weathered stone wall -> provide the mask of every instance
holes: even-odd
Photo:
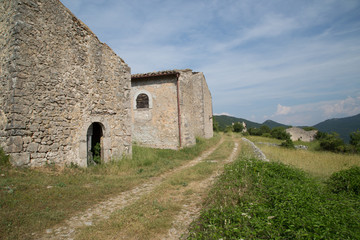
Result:
[[[314,140],[316,135],[318,131],[316,130],[306,131],[303,129],[295,127],[290,128],[286,129],[286,132],[290,134],[291,135],[291,139],[292,141],[296,141],[300,140],[306,142],[310,142]]]
[[[203,92],[204,116],[204,133],[203,137],[205,138],[209,138],[213,137],[213,115],[212,102],[212,98],[211,93],[206,82],[205,78],[202,73],[202,80]]]
[[[177,98],[176,76],[164,76],[160,77],[153,77],[136,80],[132,80],[132,87],[133,131],[133,141],[149,147],[164,148],[171,148],[176,149],[179,144]],[[149,108],[144,108],[136,109],[136,97],[142,93],[148,94],[149,100]]]
[[[14,165],[23,165],[36,166],[48,163],[62,164],[72,162],[86,167],[87,149],[87,130],[93,122],[101,123],[103,134],[102,145],[103,157],[105,161],[123,154],[131,154],[131,131],[130,68],[106,45],[100,42],[87,26],[81,22],[65,7],[57,0],[0,0],[0,30],[1,34],[0,43],[1,50],[0,57],[1,89],[0,130],[1,144],[5,151],[11,153]]]
[[[193,71],[188,69],[186,70],[179,70],[180,74],[179,81],[180,79],[180,96],[182,123],[182,134],[184,139],[183,144],[184,146],[193,145],[195,142],[195,137],[211,138],[213,136],[212,117],[212,102],[211,95],[205,80],[203,73],[197,72],[191,72]]]
[[[133,140],[143,145],[160,148],[177,148],[180,146],[178,114],[177,97],[177,81],[179,81],[179,98],[181,130],[181,147],[195,145],[197,136],[208,138],[213,137],[212,118],[212,106],[211,95],[206,83],[205,76],[201,73],[195,73],[188,69],[144,74],[134,75],[132,79],[133,122]],[[150,101],[150,105],[149,109],[136,109],[136,97],[142,93],[148,94]]]

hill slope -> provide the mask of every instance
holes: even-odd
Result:
[[[291,126],[285,125],[271,120],[267,120],[261,125],[265,125],[271,128],[271,129],[277,127],[283,127],[287,128]]]
[[[247,128],[256,127],[258,127],[257,128],[261,126],[261,124],[249,121],[245,119],[241,118],[234,117],[225,115],[215,115],[214,118],[219,124],[220,129],[224,130],[226,126],[229,126],[233,124],[231,123],[241,122],[245,122],[247,126]]]
[[[318,129],[320,131],[329,133],[333,132],[337,132],[340,136],[345,142],[349,142],[350,138],[350,136],[349,138],[350,133],[354,132],[359,129],[360,131],[360,114],[351,117],[341,118],[337,118],[326,120],[313,126],[314,127]]]
[[[259,128],[263,125],[265,125],[271,128],[283,126],[281,127],[287,127],[289,126],[270,120],[268,120],[261,124],[259,123],[254,122],[241,118],[234,117],[225,115],[216,115],[215,114],[214,119],[219,123],[220,129],[224,130],[226,126],[232,125],[232,123],[241,122],[245,122],[247,126],[248,130],[250,128]]]

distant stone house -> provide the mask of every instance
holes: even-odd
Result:
[[[131,78],[132,118],[132,131],[133,141],[146,146],[160,148],[166,148],[175,149],[195,144],[197,137],[209,138],[213,136],[212,115],[212,103],[211,94],[206,83],[203,73],[193,72],[189,69],[184,70],[177,70],[156,72],[141,74],[134,74]]]
[[[130,155],[132,151],[131,126],[131,110],[130,103],[131,75],[129,66],[105,44],[100,42],[87,26],[79,20],[58,0],[8,0],[0,2],[0,75],[1,79],[0,92],[0,142],[5,151],[12,155],[12,164],[22,166],[38,166],[46,164],[63,164],[72,162],[82,166],[87,166],[94,155],[94,145],[101,144],[101,160],[107,162],[112,158],[124,155]]]
[[[315,137],[318,131],[318,130],[305,131],[304,129],[296,127],[292,127],[292,128],[285,129],[287,133],[290,134],[292,142],[293,141],[297,141],[310,142],[315,140]]]

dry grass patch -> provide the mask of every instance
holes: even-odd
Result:
[[[360,155],[340,154],[329,152],[314,151],[298,150],[294,150],[277,147],[274,147],[261,145],[259,146],[264,153],[267,157],[269,159],[273,161],[278,161],[287,164],[291,165],[304,170],[318,177],[329,177],[333,173],[341,170],[346,169],[352,166],[360,166]]]

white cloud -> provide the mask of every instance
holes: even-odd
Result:
[[[226,112],[222,112],[224,113],[219,113],[221,114],[214,113],[215,116],[225,115],[226,116],[234,116]]]
[[[320,108],[323,112],[324,116],[330,117],[343,116],[349,116],[357,114],[360,112],[360,96],[356,97],[349,97],[343,100],[337,101],[333,101],[328,103],[324,103]]]
[[[272,115],[273,120],[278,121],[285,124],[296,125],[314,125],[318,123],[327,119],[352,116],[360,113],[360,94],[355,97],[348,97],[345,99],[324,101],[305,104],[296,105],[289,107],[278,104],[276,113]]]
[[[285,106],[283,106],[279,104],[277,106],[277,110],[275,114],[276,115],[286,115],[290,113],[291,111],[291,107]]]
[[[328,0],[324,2],[304,1],[231,0],[227,1],[215,0],[150,1],[140,0],[127,1],[123,0],[61,0],[82,20],[130,66],[133,73],[137,73],[179,68],[190,68],[196,71],[204,72],[213,97],[214,112],[262,121],[263,115],[288,124],[314,124],[327,118],[353,115],[359,113],[359,97],[360,56],[360,24],[358,17],[359,1],[355,0],[344,1]]]

